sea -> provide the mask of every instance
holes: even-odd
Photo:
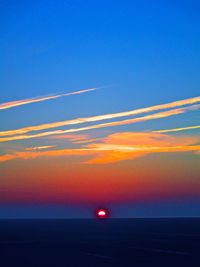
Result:
[[[0,267],[50,267],[80,267],[84,266],[89,267],[109,266],[116,267],[174,267],[184,266],[191,267],[200,267],[200,218],[145,218],[113,219],[107,219],[0,219]]]

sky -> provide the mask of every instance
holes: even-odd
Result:
[[[200,77],[199,73],[200,51],[200,2],[195,0],[188,1],[180,0],[167,1],[149,0],[136,1],[46,0],[23,1],[3,0],[0,4],[0,58],[0,182],[0,218],[91,218],[96,207],[107,208],[112,218],[123,217],[200,216]]]

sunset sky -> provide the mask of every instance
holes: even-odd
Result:
[[[199,72],[200,52],[200,2],[195,0],[151,1],[146,0],[136,1],[46,0],[17,1],[9,0],[0,2],[1,24],[0,109],[0,218],[49,218],[54,217],[84,218],[93,217],[93,211],[98,207],[109,209],[112,217],[152,216],[200,216],[200,76]]]

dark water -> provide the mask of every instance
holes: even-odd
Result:
[[[146,266],[150,267],[175,266],[195,266],[200,267],[200,218],[170,218],[156,219],[139,218],[135,219],[110,219],[106,220],[84,219],[60,220],[0,220],[0,267],[13,266],[27,266],[42,267],[51,266],[60,267],[65,266],[69,267],[74,266],[93,266],[91,267],[106,266],[124,267],[129,266]]]

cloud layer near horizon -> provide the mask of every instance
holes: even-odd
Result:
[[[110,163],[123,160],[133,159],[149,153],[172,152],[200,151],[200,146],[196,145],[192,145],[199,141],[199,138],[189,137],[176,137],[164,134],[155,133],[149,132],[150,133],[136,132],[125,132],[123,133],[118,133],[112,134],[105,138],[102,143],[92,144],[87,145],[87,148],[94,149],[101,152],[98,156],[93,158],[85,163]]]
[[[0,156],[0,162],[6,161],[19,158],[24,159],[31,159],[39,157],[52,157],[73,155],[82,156],[87,156],[91,155],[92,158],[84,163],[96,164],[97,163],[109,163],[136,158],[149,153],[166,152],[175,152],[200,151],[200,145],[193,145],[199,141],[199,138],[189,137],[176,137],[164,134],[155,133],[131,132],[120,133],[112,134],[105,138],[99,143],[93,143],[82,147],[77,149],[46,150],[44,151],[24,151],[7,154]]]

